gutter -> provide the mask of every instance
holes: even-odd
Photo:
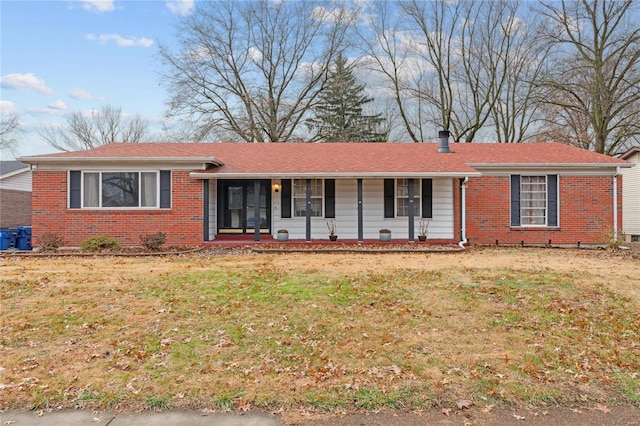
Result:
[[[617,242],[618,240],[618,204],[617,200],[618,196],[618,191],[617,178],[620,174],[620,167],[616,167],[616,172],[613,177],[613,233],[614,241]]]
[[[239,172],[205,172],[195,171],[190,173],[190,177],[196,179],[247,179],[252,178],[267,179],[320,178],[352,179],[357,178],[417,178],[461,178],[471,176],[481,176],[481,172],[377,172],[308,172],[304,171],[296,172],[272,172],[258,173],[249,172],[245,173]]]
[[[469,177],[465,176],[460,188],[461,192],[461,241],[457,244],[463,249],[465,249],[465,245],[468,241],[466,237],[466,186],[468,182]]]

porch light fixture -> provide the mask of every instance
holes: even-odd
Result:
[[[278,183],[274,183],[273,186],[273,188],[274,192],[278,193],[280,191],[281,187],[282,186]]]

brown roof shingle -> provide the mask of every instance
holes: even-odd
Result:
[[[560,166],[564,165],[605,166],[625,166],[625,161],[559,143],[498,144],[494,143],[451,143],[451,153],[437,153],[438,143],[113,143],[90,150],[26,157],[21,160],[30,163],[68,160],[80,162],[84,160],[143,159],[155,160],[170,159],[180,159],[211,163],[222,162],[222,166],[209,168],[205,173],[226,174],[334,174],[352,174],[425,173],[460,175],[477,173],[473,165],[513,165],[530,166],[535,165]]]

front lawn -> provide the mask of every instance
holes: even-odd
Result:
[[[640,301],[637,278],[640,274],[638,258],[601,252],[530,249],[484,249],[452,254],[247,254],[222,256],[203,254],[157,258],[103,258],[1,259],[0,408],[89,407],[132,410],[142,408],[183,408],[347,411],[454,406],[462,400],[482,404],[572,404],[588,402],[640,405]]]

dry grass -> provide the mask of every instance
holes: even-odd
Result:
[[[352,411],[362,409],[415,409],[467,400],[490,403],[568,404],[587,401],[640,404],[640,295],[638,287],[640,264],[637,255],[582,251],[491,249],[454,254],[348,255],[200,255],[160,258],[103,258],[1,259],[0,408],[78,406],[120,409],[157,408],[184,408]]]

